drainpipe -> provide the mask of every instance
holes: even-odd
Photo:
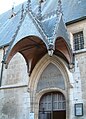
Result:
[[[0,86],[1,88],[2,80],[3,73],[4,65],[4,58],[5,52],[5,48],[3,46],[3,58],[1,63],[2,63],[0,76]]]

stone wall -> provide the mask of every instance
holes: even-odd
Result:
[[[38,92],[44,89],[49,88],[59,88],[65,90],[65,82],[63,77],[61,73],[58,68],[54,65],[50,63],[43,72],[38,82],[37,86],[37,90],[36,91]]]
[[[84,103],[84,115],[86,118],[86,53],[81,53],[76,55],[76,59],[78,62],[78,64],[80,71],[81,85],[82,94],[82,98]]]
[[[3,53],[3,49],[0,49],[0,74],[1,76],[1,71],[2,65]]]
[[[29,115],[29,107],[30,109],[29,101],[30,103],[29,93],[27,91],[27,87],[23,87],[19,88],[21,87],[17,87],[15,88],[1,89],[0,92],[0,119],[28,119]]]
[[[5,64],[4,67],[2,81],[2,87],[0,87],[0,119],[27,119],[29,118],[30,106],[30,95],[27,91],[27,89],[29,78],[27,71],[27,68],[26,63],[23,57],[18,52],[12,59],[9,64],[8,69],[5,69]],[[78,76],[80,76],[79,78],[81,83],[77,84],[78,85],[80,85],[76,88],[80,87],[81,89],[79,90],[81,90],[80,94],[78,92],[77,97],[75,94],[75,98],[72,99],[78,98],[80,99],[80,95],[83,95],[82,96],[82,101],[84,105],[84,117],[79,118],[82,119],[86,118],[86,22],[84,21],[80,21],[82,22],[75,23],[68,26],[67,25],[68,30],[70,33],[71,43],[73,43],[73,38],[72,34],[83,30],[84,36],[84,43],[85,43],[84,47],[85,49],[75,53],[75,58],[77,62],[77,69],[74,73],[74,75],[73,79],[76,80],[74,84],[75,87],[74,88],[72,87],[70,93],[72,92],[74,96],[74,94],[76,91],[76,89],[73,89],[76,87],[77,79],[78,81]],[[3,51],[4,50],[0,49],[0,72],[1,74],[1,70],[2,64],[1,63],[3,56]],[[37,77],[35,72],[37,72],[38,68],[34,73],[34,74],[32,77],[32,81],[34,78],[34,83],[36,79],[34,77]],[[70,101],[70,107],[72,107],[75,105],[71,103],[72,98]],[[70,118],[71,119],[73,118],[72,113],[74,116],[74,112],[72,112]],[[74,119],[79,119],[76,117],[74,117]],[[50,59],[47,60],[51,61]],[[78,70],[79,68],[79,72]],[[32,86],[34,85],[30,85]],[[29,87],[31,88],[33,87]],[[73,49],[73,46],[72,47]],[[80,86],[81,84],[81,87]],[[33,88],[34,90],[34,87]]]
[[[77,65],[76,68],[77,66],[79,71],[75,71],[74,74],[74,79],[76,84],[74,85],[78,84],[77,85],[76,87],[78,91],[78,93],[75,97],[77,98],[75,99],[82,98],[82,102],[84,103],[84,117],[81,118],[86,118],[86,20],[84,20],[70,25],[66,27],[69,29],[68,30],[70,33],[71,45],[73,49],[73,34],[78,32],[83,31],[84,41],[84,49],[82,49],[78,51],[73,51],[75,54],[75,61],[76,59],[75,64],[76,62],[78,63],[74,65]],[[79,88],[80,86],[81,89],[81,93],[81,95],[79,91],[80,91],[78,88]],[[79,82],[81,82],[81,88],[80,85],[79,86]],[[82,95],[82,97],[79,96]],[[80,71],[80,75],[79,73]],[[75,91],[76,93],[76,90]]]
[[[73,24],[67,26],[68,31],[70,34],[71,44],[73,47],[73,34],[78,32],[83,31],[84,39],[84,48],[86,48],[86,20],[82,20],[84,21],[77,22]]]
[[[4,85],[8,85],[21,84],[19,83],[24,84],[28,84],[28,79],[27,68],[26,63],[22,55],[18,53],[15,55],[14,56],[10,62],[7,69],[6,70],[4,65],[3,78],[2,83],[3,87]]]
[[[8,69],[5,69],[5,65],[4,67],[2,81],[2,85],[0,89],[0,119],[27,119],[29,118],[30,104],[30,96],[28,92],[27,91],[27,87],[29,79],[28,76],[26,63],[22,55],[18,53],[17,53],[10,62],[8,66]],[[0,61],[3,59],[0,57],[1,58]],[[3,53],[1,52],[0,52],[1,54]]]

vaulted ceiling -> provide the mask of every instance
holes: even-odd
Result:
[[[15,45],[12,49],[7,59],[7,63],[9,63],[13,56],[18,52],[22,54],[25,59],[27,63],[29,75],[30,75],[32,71],[37,63],[44,55],[48,53],[48,52],[47,48],[45,44],[39,37],[33,36],[29,36],[25,38],[24,38]],[[70,63],[72,60],[72,55],[68,47],[66,42],[65,42],[63,38],[59,37],[60,38],[57,38],[55,43],[54,46],[55,44],[55,49],[53,54],[60,57],[61,58],[68,64],[70,64]]]

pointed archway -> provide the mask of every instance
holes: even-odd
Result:
[[[69,65],[73,63],[73,54],[71,49],[63,37],[57,37],[56,41],[55,42],[55,50],[54,54],[62,58],[62,60],[63,58],[65,62]],[[70,67],[69,66],[69,68],[70,68]]]
[[[30,109],[31,112],[34,112],[34,117],[35,119],[39,119],[39,107],[40,101],[42,96],[50,92],[52,93],[53,92],[60,92],[65,96],[66,106],[65,114],[67,119],[69,119],[70,106],[69,108],[70,102],[69,104],[70,96],[69,94],[70,92],[69,88],[70,84],[70,78],[68,72],[65,67],[66,67],[66,66],[62,59],[54,55],[53,57],[49,57],[48,55],[45,55],[37,64],[33,71],[31,75],[30,80],[28,87],[28,88],[30,92],[30,102],[31,100],[30,104],[31,108]]]
[[[40,59],[47,53],[47,49],[45,43],[41,40],[42,39],[36,36],[28,36],[26,37],[25,37],[16,43],[14,46],[11,50],[7,58],[6,62],[6,66],[7,66],[15,54],[18,52],[24,56],[22,57],[24,57],[27,64],[28,71],[29,75],[30,75],[35,66]]]

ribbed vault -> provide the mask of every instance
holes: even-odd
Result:
[[[10,52],[7,58],[6,63],[7,64],[9,63],[12,58],[17,52],[21,53],[24,57],[26,61],[28,68],[29,76],[37,63],[48,51],[47,47],[43,41],[38,37],[34,36],[29,36],[27,37],[26,37],[22,39],[18,42],[17,42]],[[71,49],[69,47],[65,41],[62,37],[58,37],[55,42],[55,44],[52,44],[55,46],[54,55],[56,55],[62,58],[68,65],[72,63],[73,61],[72,62],[73,57]]]
[[[12,49],[9,55],[8,56],[6,63],[8,64],[12,58],[17,52],[21,53],[24,57],[26,61],[28,66],[28,71],[30,75],[32,71],[37,62],[46,54],[47,50],[47,49],[43,41],[39,38],[35,36],[30,36],[25,38],[24,38],[19,41]]]
[[[70,48],[63,38],[62,37],[58,37],[55,42],[55,55],[57,55],[63,59],[69,64],[73,63],[73,62],[72,59],[73,61],[73,56],[72,52]]]

